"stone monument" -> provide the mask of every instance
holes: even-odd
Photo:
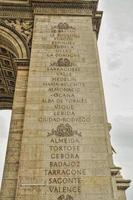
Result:
[[[126,200],[125,191],[129,186],[130,181],[122,178],[120,174],[120,168],[115,166],[112,159],[112,149],[109,135],[110,125],[107,120],[97,47],[97,40],[102,14],[97,8],[98,0],[13,0],[2,0],[0,3],[0,62],[0,109],[12,109],[12,115],[4,172],[1,190],[0,200]]]

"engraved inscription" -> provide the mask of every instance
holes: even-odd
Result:
[[[52,16],[42,18],[41,27],[42,34],[38,45],[37,41],[34,45],[36,50],[41,49],[38,53],[41,58],[40,65],[38,73],[39,80],[37,81],[35,86],[39,94],[39,114],[37,117],[39,127],[43,127],[44,144],[44,151],[45,153],[43,174],[45,178],[46,186],[45,191],[48,199],[57,200],[82,200],[84,179],[88,176],[88,169],[85,168],[85,163],[86,161],[83,155],[86,147],[84,138],[88,130],[86,128],[91,121],[90,107],[91,103],[88,97],[87,90],[89,86],[89,81],[86,72],[88,68],[86,48],[88,48],[86,44],[82,45],[82,51],[80,51],[81,41],[84,38],[80,31],[80,27],[77,20],[76,24],[70,20],[63,20],[60,17],[56,22]],[[36,68],[34,68],[33,76],[36,75]],[[39,37],[40,33],[34,33]],[[39,65],[37,62],[36,65]]]

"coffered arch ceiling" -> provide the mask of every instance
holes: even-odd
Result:
[[[15,64],[15,59],[25,59],[29,57],[29,51],[28,46],[23,40],[23,38],[21,38],[21,34],[19,37],[19,33],[18,33],[14,31],[10,30],[10,28],[0,25],[0,109],[11,109],[12,107],[13,99],[15,88],[16,76],[17,72],[17,68]]]
[[[16,74],[17,71],[16,68],[13,63],[13,59],[17,57],[16,56],[10,52],[10,51],[3,47],[0,47],[0,109],[11,109],[13,101],[13,97],[15,88]]]

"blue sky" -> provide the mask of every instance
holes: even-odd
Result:
[[[111,136],[111,141],[114,148],[117,153],[114,157],[115,163],[118,166],[122,167],[122,173],[125,179],[133,179],[133,88],[133,34],[133,21],[132,23],[133,15],[133,0],[100,0],[99,9],[104,11],[99,37],[98,44],[101,66],[105,97],[108,120],[112,125]],[[9,122],[11,112],[7,111],[0,111],[0,180],[2,175],[2,170],[4,162],[4,153],[2,153],[6,151],[6,145],[8,132]],[[133,190],[131,186],[127,191],[127,200],[133,200]]]

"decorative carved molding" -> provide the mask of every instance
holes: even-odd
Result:
[[[75,30],[75,27],[73,27],[66,23],[59,23],[58,25],[53,27],[53,29],[55,29],[64,30],[62,29],[66,30],[70,29]]]
[[[32,7],[27,6],[17,5],[15,3],[14,7],[13,5],[8,6],[10,5],[7,6],[2,4],[2,6],[0,6],[0,18],[7,18],[14,19],[18,18],[25,19],[33,19],[33,14]]]
[[[118,191],[119,190],[126,190],[130,185],[131,180],[127,180],[123,179],[123,178],[120,173],[120,171],[117,176],[116,174],[116,178],[115,176],[116,180],[116,183]]]
[[[52,9],[48,7],[49,8],[45,7],[47,8],[43,7],[35,7],[34,10],[34,14],[38,14],[53,15],[64,15],[79,16],[91,16],[92,14],[91,10],[87,9],[73,8],[60,8],[62,9],[58,8],[54,8],[54,6]]]
[[[70,67],[74,64],[67,58],[59,58],[57,62],[50,63],[52,64],[50,66],[65,67]]]
[[[102,14],[102,12],[97,12],[97,8],[98,0],[85,1],[77,0],[73,1],[69,0],[64,0],[66,1],[60,0],[62,1],[53,0],[49,2],[44,0],[31,0],[29,6],[23,5],[21,5],[21,6],[17,4],[13,6],[4,6],[0,7],[0,17],[5,18],[14,19],[14,22],[18,17],[20,21],[20,18],[25,20],[26,18],[31,19],[33,19],[33,15],[37,14],[41,14],[45,15],[49,14],[50,15],[67,15],[86,16],[92,16],[93,22],[93,28],[97,35],[98,37],[98,34],[100,26]]]
[[[94,13],[96,12],[97,8],[98,0],[85,1],[77,0],[73,1],[69,0],[64,0],[66,1],[60,0],[62,1],[53,0],[49,2],[44,0],[42,1],[34,0],[36,1],[30,1],[29,6],[27,6],[27,4],[22,5],[16,4],[10,4],[10,6],[2,3],[2,7],[0,7],[0,15],[1,17],[4,16],[16,18],[17,17],[16,14],[20,16],[22,18],[32,18],[33,20],[33,13],[38,14],[36,13],[40,13],[40,15],[43,11],[43,14],[48,14],[44,12],[46,10],[48,13],[48,10],[52,12],[51,14],[56,14],[56,9],[58,9],[58,12],[63,14],[63,12],[64,8],[65,9],[68,11],[64,14],[72,14],[76,15],[76,11],[78,15],[82,15],[86,13],[86,14],[89,12],[83,12],[83,10],[90,11]],[[54,13],[52,11],[53,9]],[[90,12],[89,13],[90,15]]]
[[[9,27],[13,30],[17,31],[25,40],[29,47],[31,46],[32,33],[33,29],[33,20],[16,19],[15,19],[0,19],[2,20],[1,22],[2,24],[7,26]]]
[[[93,30],[96,31],[96,32],[97,38],[99,33],[101,22],[101,21],[103,13],[102,11],[97,11],[93,17],[92,18]]]
[[[116,184],[117,189],[120,190],[126,190],[130,185],[131,180],[127,180],[123,179],[122,175],[121,177],[121,171],[120,173],[121,168],[119,167],[114,167],[112,168],[111,169],[111,173],[112,177],[114,177]]]
[[[29,0],[3,0],[3,4],[11,5],[14,4],[24,4],[29,3]]]
[[[121,169],[122,168],[118,167],[114,166],[115,167],[111,167],[111,174],[112,176],[116,176],[119,172]]]
[[[52,8],[66,8],[68,9],[73,8],[88,9],[94,12],[96,11],[98,3],[98,1],[93,1],[95,0],[89,1],[84,1],[78,0],[72,1],[68,0],[62,1],[64,0],[56,1],[58,0],[53,0],[50,2],[44,0],[42,1],[33,0],[32,3],[33,8],[39,7]]]
[[[54,135],[60,137],[71,137],[75,135],[80,136],[81,138],[81,133],[77,133],[79,132],[77,130],[73,130],[73,129],[70,124],[64,124],[66,125],[62,124],[60,124],[58,125],[56,130],[54,129],[53,128],[50,134],[49,132],[47,136],[49,136],[47,137]]]
[[[109,131],[111,131],[112,127],[111,123],[108,122],[107,125]]]
[[[29,70],[29,67],[30,59],[14,59],[14,63],[15,63],[17,69],[20,70]]]

